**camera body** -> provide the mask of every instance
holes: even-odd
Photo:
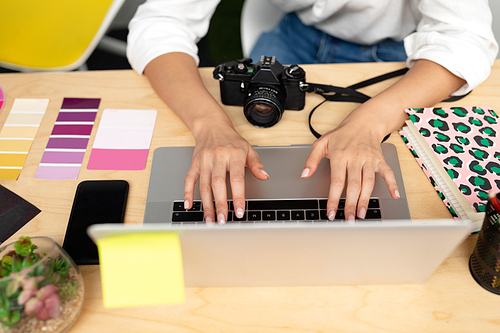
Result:
[[[214,71],[214,78],[220,80],[220,87],[222,103],[228,105],[243,106],[245,115],[252,124],[259,127],[271,127],[280,120],[284,110],[303,110],[305,103],[305,90],[307,86],[305,80],[305,71],[297,65],[283,66],[273,57],[262,56],[259,62],[252,64],[252,60],[248,58],[224,63],[217,66]]]

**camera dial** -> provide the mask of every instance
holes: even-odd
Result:
[[[291,65],[285,69],[285,75],[290,78],[293,79],[300,79],[305,77],[305,72],[302,68],[297,65]]]

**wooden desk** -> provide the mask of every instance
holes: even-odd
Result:
[[[105,309],[102,304],[99,266],[81,266],[85,282],[86,293],[82,313],[69,332],[291,332],[388,332],[500,332],[500,297],[483,290],[471,277],[468,267],[468,260],[476,241],[476,236],[471,236],[442,264],[426,283],[417,285],[305,287],[293,288],[191,288],[186,290],[186,303],[178,305],[117,309]],[[4,123],[15,98],[50,98],[49,106],[18,181],[0,181],[2,185],[13,191],[40,208],[42,212],[9,240],[15,240],[21,235],[43,235],[51,237],[62,244],[64,234],[77,184],[85,179],[126,179],[130,184],[129,201],[126,212],[125,223],[142,223],[153,152],[156,147],[193,145],[194,141],[189,131],[155,94],[146,79],[131,71],[95,71],[89,72],[17,74],[0,74],[0,85],[6,93],[6,102],[0,116],[0,127]],[[84,163],[77,181],[47,181],[34,178],[40,160],[64,97],[102,98],[96,125],[105,108],[155,109],[159,112],[146,169],[142,171],[98,171],[86,169],[90,150],[86,153]],[[224,107],[240,133],[253,145],[310,144],[315,140],[307,125],[308,111],[322,99],[310,93],[304,111],[286,111],[282,121],[271,129],[258,129],[247,123],[240,107]],[[389,141],[397,146],[412,218],[450,218],[449,214],[398,135],[394,132]],[[304,67],[309,82],[346,86],[370,77],[403,67],[400,63],[373,64],[310,65]],[[462,105],[488,105],[500,111],[500,61],[497,60],[489,79],[458,104]],[[326,103],[316,113],[313,120],[316,129],[322,133],[338,124],[356,105],[351,103]],[[210,67],[201,70],[207,88],[219,99],[218,82],[212,79]],[[382,90],[397,78],[362,90],[370,96]],[[97,126],[95,126],[88,147],[92,145]]]

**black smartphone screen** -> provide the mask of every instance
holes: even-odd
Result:
[[[65,236],[63,244],[63,247],[78,265],[95,264],[99,264],[98,253],[97,247],[87,234],[86,230],[91,224],[110,223],[123,223],[129,186],[127,182],[123,180],[90,180],[88,181],[82,181],[77,188]]]

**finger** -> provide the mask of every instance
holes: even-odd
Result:
[[[212,173],[212,177],[211,181],[212,185],[212,191],[214,199],[217,216],[217,220],[219,224],[225,224],[227,220],[227,214],[228,210],[227,203],[227,187],[226,182],[227,164],[228,162],[224,156],[216,156],[216,159]]]
[[[247,155],[246,164],[251,172],[254,176],[255,177],[260,180],[266,180],[269,178],[269,174],[264,170],[264,166],[262,162],[260,160],[257,152],[251,147],[250,148]]]
[[[365,165],[362,171],[362,181],[361,190],[357,204],[357,214],[358,218],[363,219],[365,218],[368,207],[369,200],[375,183],[375,172],[373,168],[367,165]]]
[[[190,169],[188,171],[184,180],[184,209],[189,210],[192,206],[193,202],[194,192],[195,185],[199,177],[199,167],[196,163],[192,162]]]
[[[322,159],[322,158],[326,156],[324,143],[318,140],[313,145],[310,153],[308,157],[305,162],[305,166],[301,174],[301,178],[309,178],[317,170],[318,166]]]
[[[358,200],[361,190],[361,183],[362,179],[361,174],[362,166],[355,162],[354,161],[353,165],[349,165],[347,171],[347,175],[346,196],[344,212],[345,212],[345,219],[349,221],[354,221],[356,216],[356,208]]]
[[[242,218],[244,214],[245,206],[245,162],[239,159],[235,159],[230,161],[229,168],[230,182],[232,194],[234,210],[235,214],[237,218]]]
[[[394,173],[388,164],[384,161],[378,164],[376,171],[382,176],[382,177],[386,183],[392,198],[396,199],[400,198],[400,195],[396,179]]]
[[[205,220],[207,224],[212,224],[215,220],[215,213],[214,208],[212,191],[211,182],[211,165],[205,163],[201,168],[200,172],[199,185],[200,196],[202,201],[204,213]]]
[[[329,194],[327,204],[327,215],[330,220],[334,220],[336,215],[340,199],[344,188],[346,175],[346,162],[341,159],[332,158],[330,162],[331,173],[330,182]]]

